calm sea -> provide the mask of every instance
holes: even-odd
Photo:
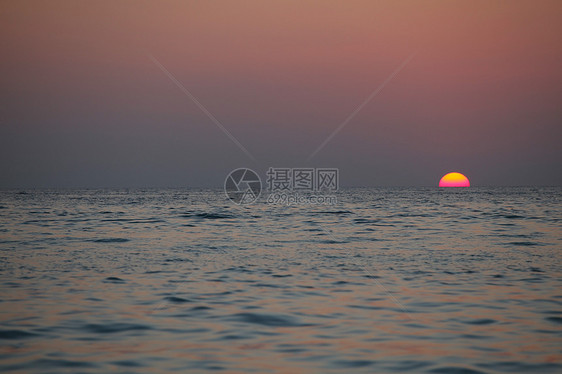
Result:
[[[0,192],[0,372],[164,372],[168,371],[281,372],[402,372],[461,373],[562,372],[562,188],[472,188],[466,189],[406,188],[340,190],[337,206],[271,206],[264,202],[243,207],[232,205],[220,190],[57,190]]]

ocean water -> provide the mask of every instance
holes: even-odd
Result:
[[[488,373],[535,372],[562,372],[562,188],[480,188],[458,189],[416,188],[345,189],[339,192],[337,206],[271,206],[263,201],[250,206],[233,206],[220,190],[57,190],[0,192],[0,372],[116,372],[147,373],[177,371],[246,373],[255,372],[367,372]]]

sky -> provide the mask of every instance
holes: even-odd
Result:
[[[473,186],[516,185],[562,185],[562,1],[290,1],[163,1],[1,1],[0,15],[0,188],[119,187],[221,187],[232,168],[248,167],[263,175],[269,167],[339,167],[341,186],[436,186],[444,174],[455,171],[466,175]],[[312,153],[347,119],[346,124],[311,158]],[[214,122],[213,118],[237,140],[238,145]]]

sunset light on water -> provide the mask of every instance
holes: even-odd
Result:
[[[290,373],[354,374],[361,373],[562,373],[562,38],[562,0],[349,0],[86,1],[2,0],[0,10],[0,374],[9,373]]]

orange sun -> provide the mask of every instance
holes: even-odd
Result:
[[[442,177],[439,183],[439,187],[469,187],[470,183],[467,177],[460,173],[456,172],[451,172]]]

